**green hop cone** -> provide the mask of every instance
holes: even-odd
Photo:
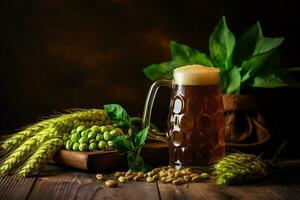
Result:
[[[67,150],[71,150],[74,143],[72,140],[68,140],[66,143],[65,147]]]
[[[209,178],[209,174],[207,173],[201,173],[200,176],[202,180],[208,180]]]
[[[97,148],[97,144],[95,143],[90,143],[89,146],[89,150],[92,151],[96,150]]]
[[[63,136],[63,141],[68,141],[69,139],[69,134],[68,133],[64,133]]]
[[[116,128],[112,130],[111,129],[110,133],[113,137],[114,138],[118,136],[120,136],[124,134],[122,130],[123,129],[117,128]]]
[[[71,135],[71,140],[74,142],[78,142],[81,136],[80,137],[80,133],[76,133],[78,132],[74,133]]]
[[[81,137],[86,137],[87,138],[90,131],[91,130],[87,129],[81,132]]]
[[[106,141],[102,140],[98,143],[98,149],[102,150],[105,149],[107,145]]]
[[[96,133],[100,133],[101,131],[100,127],[96,125],[95,125],[91,127],[90,130],[96,132]]]
[[[109,129],[107,126],[101,126],[100,129],[101,133],[103,133],[110,130]]]
[[[89,147],[90,146],[86,143],[82,143],[80,144],[79,145],[79,151],[87,151]]]
[[[80,138],[79,141],[80,144],[87,143],[88,143],[89,139],[88,138],[83,136],[83,137]]]
[[[109,141],[108,140],[107,145],[112,148],[114,147],[114,145],[113,141]]]
[[[98,144],[98,141],[95,139],[91,139],[90,141],[89,139],[89,144],[94,143]]]
[[[90,140],[91,139],[95,139],[97,135],[97,132],[93,131],[92,131],[88,133],[88,139]]]
[[[75,128],[76,129],[72,129],[71,134],[73,134],[77,133],[77,129]]]
[[[111,132],[106,131],[106,133],[105,131],[103,135],[104,139],[104,140],[109,141],[113,139],[113,136],[109,133]]]
[[[227,185],[256,180],[265,177],[267,174],[267,166],[265,162],[259,157],[251,154],[234,153],[226,156],[217,162],[214,166],[217,177],[216,182],[219,185]]]
[[[104,138],[102,134],[100,133],[99,132],[96,136],[96,140],[99,141],[103,140]]]
[[[78,126],[76,130],[78,132],[76,133],[80,133],[86,130],[87,128],[83,125],[79,125],[81,126]]]
[[[109,131],[115,128],[113,127],[115,126],[109,125],[103,125],[105,126],[101,126],[100,129],[101,133],[103,133],[107,131]]]
[[[72,150],[77,151],[79,151],[79,143],[77,142],[75,142],[72,147]]]

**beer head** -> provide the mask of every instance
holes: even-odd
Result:
[[[218,68],[202,66],[203,65],[188,65],[182,67],[176,68],[173,72],[173,76],[175,84],[180,85],[214,85],[219,84],[220,78],[220,71]]]

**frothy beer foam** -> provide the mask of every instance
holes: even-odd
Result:
[[[214,85],[219,84],[220,78],[220,71],[218,68],[202,66],[203,65],[187,65],[182,67],[176,68],[173,72],[173,76],[175,84],[182,85]]]

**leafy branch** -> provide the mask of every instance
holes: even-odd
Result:
[[[118,151],[118,152],[126,154],[127,156],[128,167],[134,171],[148,171],[151,167],[145,163],[143,159],[140,155],[141,149],[144,147],[150,127],[147,127],[139,131],[137,127],[135,127],[133,122],[137,120],[136,118],[130,118],[125,109],[121,106],[117,104],[109,104],[104,106],[104,108],[108,114],[110,119],[112,120],[114,124],[121,127],[128,128],[130,134],[116,137],[113,142],[115,147]]]

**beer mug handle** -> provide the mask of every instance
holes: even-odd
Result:
[[[172,81],[170,80],[164,79],[160,79],[162,80],[158,80],[153,83],[150,88],[147,96],[146,99],[144,107],[142,123],[142,127],[144,128],[150,125],[151,117],[152,110],[154,101],[158,90],[161,86],[166,86],[170,88],[172,88]]]

